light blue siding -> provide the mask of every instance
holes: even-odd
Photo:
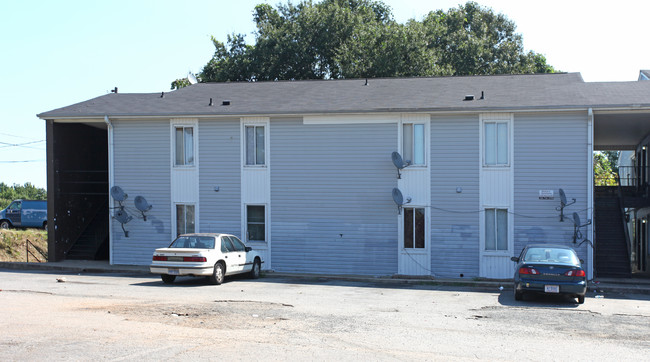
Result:
[[[518,255],[526,244],[536,242],[558,243],[576,247],[572,242],[573,228],[571,217],[572,212],[578,212],[584,222],[592,217],[587,211],[587,166],[591,159],[587,152],[587,114],[585,113],[515,114],[514,123],[514,197],[516,214],[514,218],[515,246],[514,255]],[[564,222],[559,222],[559,212],[555,209],[560,205],[559,188],[563,188],[569,201],[573,198],[578,202],[565,208],[564,213],[566,217]],[[539,190],[554,190],[555,200],[539,200]],[[577,251],[582,259],[587,260],[586,242]]]
[[[200,232],[208,232],[228,233],[240,236],[241,232],[241,174],[240,151],[240,119],[201,120],[199,124],[199,157],[200,163],[199,182]],[[215,192],[215,186],[219,186],[219,191]]]
[[[112,233],[113,263],[144,265],[150,264],[154,248],[169,246],[171,236],[170,181],[170,120],[158,120],[156,121],[114,121],[114,185],[119,186],[129,195],[124,204],[128,213],[135,218],[124,226],[129,232],[129,238],[125,237],[119,223],[113,218],[112,223]],[[153,207],[147,214],[147,222],[143,220],[132,202],[137,195],[144,196]]]
[[[431,233],[430,238],[431,242],[432,274],[438,277],[459,277],[461,273],[466,277],[478,276],[479,272],[479,124],[478,115],[454,116],[433,116],[431,122]],[[455,192],[459,186],[463,189],[461,193]]]
[[[271,162],[272,260],[273,269],[278,271],[316,273],[385,275],[397,273],[397,209],[392,200],[391,189],[397,185],[396,171],[391,161],[391,153],[397,149],[397,125],[390,124],[302,125],[302,119],[272,119],[270,127]]]

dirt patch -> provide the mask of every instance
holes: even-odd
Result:
[[[78,309],[85,310],[105,311],[107,313],[121,315],[127,320],[161,323],[169,325],[209,329],[231,330],[257,328],[270,326],[296,319],[293,310],[293,306],[287,304],[256,301],[217,300],[213,302],[189,305],[168,303],[162,304],[130,304],[95,306],[88,306]]]
[[[25,230],[0,230],[0,261],[7,262],[38,262],[37,257],[42,262],[46,261],[48,248],[47,241],[47,233],[45,230],[33,229]],[[31,253],[27,259],[27,248],[26,248],[27,240],[31,242],[29,249]]]

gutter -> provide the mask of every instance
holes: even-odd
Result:
[[[107,126],[108,148],[108,176],[109,178],[108,183],[109,209],[112,209],[114,203],[110,194],[110,190],[114,184],[114,138],[113,133],[114,131],[113,126],[108,116],[106,114],[103,119]],[[112,216],[109,210],[109,213],[109,257],[109,264],[113,266],[113,243],[112,220]]]

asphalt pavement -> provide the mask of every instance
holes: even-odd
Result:
[[[380,277],[356,275],[308,274],[282,273],[270,271],[265,271],[264,276],[270,278],[285,278],[354,281],[378,283],[399,284],[455,286],[475,288],[483,290],[501,290],[512,287],[512,280],[498,280],[479,278],[437,278],[433,277],[417,278],[384,276]],[[0,269],[38,270],[45,271],[59,271],[63,272],[100,274],[107,273],[130,274],[149,274],[149,267],[138,265],[112,265],[105,261],[75,260],[67,260],[59,262],[32,263],[20,262],[0,262]],[[650,294],[650,278],[596,278],[588,282],[588,293],[596,297],[613,293],[622,294]]]

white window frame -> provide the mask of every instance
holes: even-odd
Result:
[[[409,151],[415,156],[415,126],[420,124],[423,128],[423,153],[422,157],[423,159],[422,163],[415,164],[413,160],[408,160],[412,162],[409,167],[427,167],[428,163],[428,159],[427,155],[429,148],[429,122],[425,121],[413,121],[409,120],[399,122],[399,141],[401,154],[405,162],[408,159],[406,155],[405,149],[404,138],[404,130],[406,125],[412,125],[412,149]]]
[[[513,144],[512,140],[513,136],[512,118],[508,119],[482,119],[480,133],[481,131],[481,141],[482,167],[511,167],[513,153],[512,152]],[[494,124],[497,129],[495,135],[494,151],[495,159],[495,163],[487,163],[487,154],[486,150],[487,142],[487,136],[485,130],[487,124]],[[506,153],[507,161],[504,163],[499,163],[498,158],[499,154],[498,153],[499,146],[498,127],[499,124],[505,124],[507,133],[505,141],[506,143]]]
[[[192,206],[194,209],[194,233],[198,232],[198,226],[197,219],[198,221],[197,209],[197,205],[194,203],[183,203],[179,202],[174,204],[174,208],[173,212],[174,218],[174,230],[173,239],[182,234],[187,233],[187,206]],[[185,215],[185,233],[179,233],[178,216],[178,206],[183,206]]]
[[[243,218],[244,226],[244,235],[245,243],[253,242],[254,243],[268,243],[268,205],[259,203],[249,203],[244,205],[244,220]],[[248,228],[249,228],[248,212],[248,206],[260,206],[264,208],[264,240],[250,240]]]
[[[171,125],[171,135],[172,155],[171,155],[173,167],[178,168],[193,168],[197,166],[197,137],[198,137],[196,125],[194,123],[190,124],[184,124],[176,123]],[[178,145],[176,141],[176,130],[179,128],[183,129],[183,136],[185,133],[185,128],[192,128],[192,150],[193,154],[192,163],[190,164],[185,163],[181,164],[177,164],[176,153]],[[186,162],[186,156],[184,152],[186,148],[185,141],[185,137],[183,137],[183,162]]]
[[[402,235],[401,240],[401,249],[409,250],[411,252],[423,252],[427,250],[429,243],[427,237],[428,233],[427,232],[428,225],[427,218],[427,208],[423,206],[410,205],[403,207],[401,211],[402,217],[400,218],[402,226],[401,231]],[[415,235],[415,218],[413,221],[413,247],[407,248],[405,245],[406,237],[405,239],[406,227],[405,223],[406,219],[406,209],[410,209],[414,210],[414,216],[415,214],[415,209],[419,209],[423,210],[423,214],[424,230],[423,229],[424,246],[421,248],[416,248]]]
[[[242,128],[241,132],[242,136],[242,163],[243,167],[254,168],[264,168],[268,166],[269,160],[269,121],[247,121],[242,124]],[[248,164],[247,162],[248,148],[247,127],[264,127],[264,164]],[[254,145],[255,151],[257,150],[257,144]]]
[[[487,207],[482,211],[484,211],[483,216],[485,225],[484,230],[484,241],[483,250],[486,252],[500,252],[498,253],[508,252],[510,249],[510,216],[507,208],[503,207]],[[495,216],[494,223],[495,221],[494,229],[495,235],[494,234],[495,249],[487,249],[488,233],[487,218],[487,214],[489,211],[493,211]],[[498,249],[498,239],[500,234],[498,219],[498,211],[505,211],[506,215],[506,222],[505,229],[500,231],[505,233],[506,241],[506,249]]]

